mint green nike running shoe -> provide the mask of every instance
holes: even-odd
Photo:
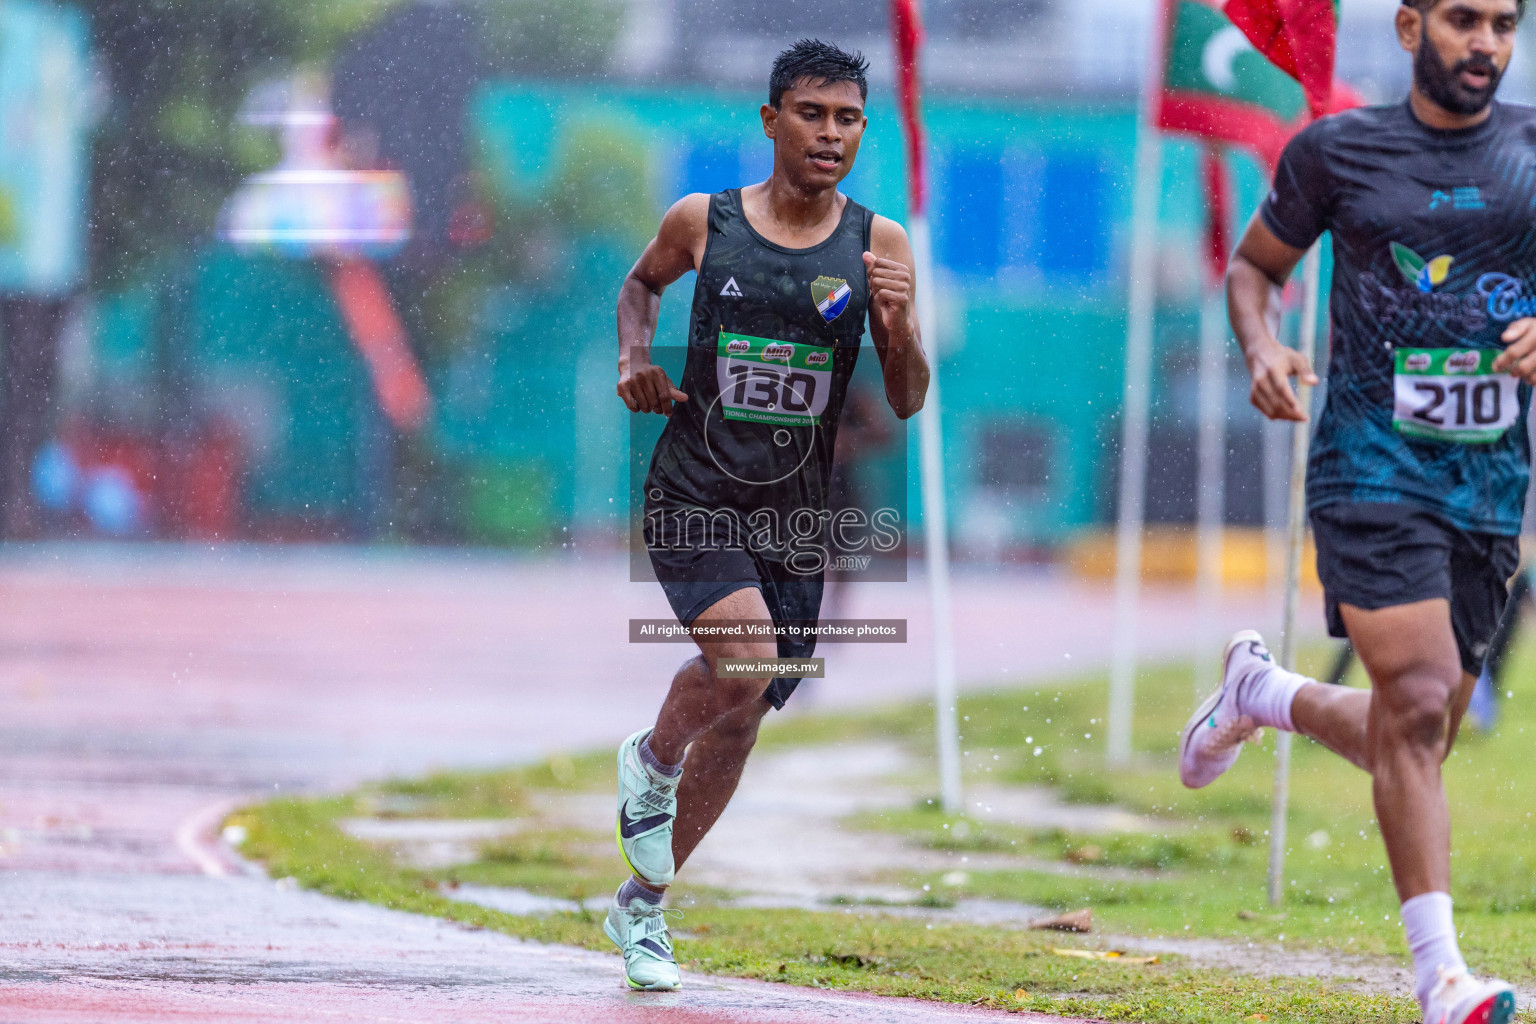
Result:
[[[668,992],[682,985],[682,976],[671,951],[671,936],[667,932],[667,912],[643,900],[630,900],[630,906],[620,906],[617,891],[608,909],[608,917],[602,921],[602,931],[624,956],[624,979],[632,989],[640,989],[646,992]]]
[[[603,926],[605,933],[624,955],[626,981],[631,989],[650,991],[666,991],[678,989],[681,984],[680,971],[676,964],[665,920],[665,910],[636,897],[627,907],[621,906],[616,892]]]
[[[639,746],[652,730],[644,729],[632,735],[618,749],[618,792],[617,840],[624,860],[636,877],[654,886],[670,885],[674,877],[674,863],[672,849],[673,824],[677,810],[677,789],[681,776],[667,776],[650,768],[640,759]]]

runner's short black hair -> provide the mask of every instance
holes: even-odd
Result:
[[[774,109],[779,109],[783,93],[803,80],[818,86],[845,81],[854,82],[858,87],[862,101],[867,99],[868,89],[867,80],[868,60],[858,51],[850,53],[832,44],[815,39],[801,39],[776,57],[772,66],[769,82],[769,103]]]
[[[1401,0],[1403,6],[1410,6],[1422,12],[1426,12],[1438,4],[1441,0]],[[1528,0],[1515,0],[1517,7],[1518,16],[1522,18],[1526,12]]]

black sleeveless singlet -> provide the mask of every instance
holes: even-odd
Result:
[[[864,332],[869,294],[862,254],[869,249],[873,213],[849,198],[836,229],[824,242],[806,249],[788,249],[766,240],[747,223],[738,188],[710,196],[708,238],[693,300],[686,365],[679,387],[690,399],[677,404],[654,452],[645,487],[647,522],[654,511],[702,510],[747,519],[768,509],[781,520],[806,509],[813,515],[827,510],[836,431]]]

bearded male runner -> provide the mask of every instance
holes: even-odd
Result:
[[[626,981],[634,989],[674,989],[681,983],[660,904],[679,867],[720,815],[736,787],[763,716],[791,696],[799,677],[724,674],[720,659],[809,657],[815,640],[700,634],[745,622],[810,625],[817,622],[826,560],[820,559],[836,430],[866,321],[882,367],[887,401],[898,417],[910,417],[923,404],[929,373],[913,310],[912,255],[903,228],[853,202],[837,189],[854,162],[865,127],[866,61],[826,43],[803,39],[775,59],[760,119],[775,154],[766,182],[711,195],[693,194],[675,203],[623,284],[618,305],[620,396],[631,411],[668,415],[645,485],[645,537],[652,564],[679,622],[693,628],[700,653],[678,669],[653,728],[641,729],[619,747],[618,843],[633,876],[618,890],[604,923],[605,934],[624,952]],[[689,271],[698,271],[681,389],[649,358],[662,291]]]
[[[1276,342],[1271,324],[1279,289],[1305,251],[1326,230],[1333,236],[1332,349],[1328,393],[1309,455],[1308,501],[1331,634],[1349,637],[1373,683],[1370,692],[1322,685],[1275,665],[1257,633],[1239,633],[1225,651],[1223,682],[1190,719],[1181,739],[1180,778],[1190,788],[1206,786],[1226,770],[1257,727],[1269,726],[1308,735],[1371,774],[1374,803],[1399,899],[1426,1024],[1507,1024],[1515,1009],[1511,986],[1469,975],[1458,947],[1450,894],[1450,821],[1441,773],[1507,597],[1507,581],[1515,569],[1530,455],[1524,421],[1536,368],[1536,121],[1536,110],[1493,102],[1494,92],[1510,59],[1525,0],[1404,0],[1395,17],[1399,42],[1413,57],[1413,86],[1406,102],[1326,117],[1300,132],[1284,150],[1272,191],[1239,246],[1228,281],[1229,313],[1252,377],[1252,402],[1270,419],[1303,420],[1289,377],[1317,382],[1302,356]]]

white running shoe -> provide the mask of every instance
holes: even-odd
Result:
[[[1238,691],[1246,679],[1256,671],[1274,667],[1274,662],[1260,634],[1250,629],[1235,634],[1229,641],[1223,654],[1223,675],[1220,685],[1201,704],[1184,728],[1180,745],[1180,779],[1187,788],[1196,789],[1207,786],[1232,766],[1238,758],[1244,741],[1259,742],[1261,731],[1239,706]]]
[[[602,928],[608,938],[618,946],[624,957],[626,982],[632,989],[648,991],[670,991],[680,987],[681,982],[665,920],[666,911],[637,897],[627,907],[621,906],[616,893]]]
[[[1424,1024],[1509,1024],[1515,1013],[1515,995],[1512,987],[1503,981],[1478,979],[1459,966],[1453,970],[1440,969],[1440,980],[1430,993],[1423,1006]]]
[[[654,886],[669,886],[675,876],[672,846],[673,825],[677,812],[677,791],[681,776],[667,776],[645,765],[639,754],[639,745],[652,731],[648,728],[630,735],[618,749],[618,808],[616,832],[618,844],[625,862],[637,878]]]

